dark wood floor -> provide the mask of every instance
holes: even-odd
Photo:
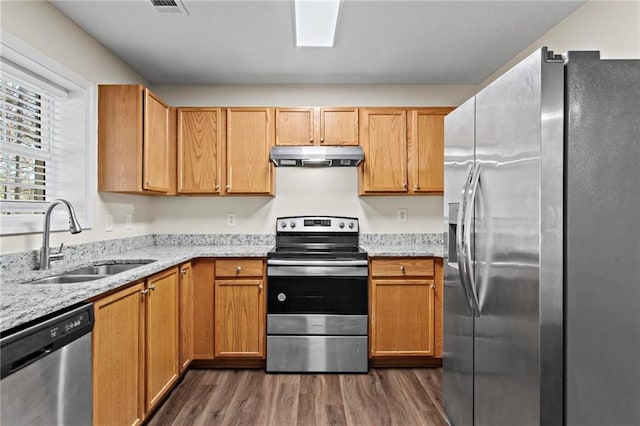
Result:
[[[266,374],[261,370],[249,370],[191,369],[149,422],[149,425],[263,425],[286,426],[360,425],[365,426],[388,425],[446,425],[441,393],[441,369],[408,369],[371,369],[367,375],[338,375],[334,374],[316,375]]]

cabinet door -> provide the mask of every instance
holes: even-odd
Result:
[[[226,194],[268,194],[272,193],[273,181],[272,166],[269,160],[270,149],[273,145],[274,131],[273,108],[228,108],[227,113],[226,173]]]
[[[215,263],[213,259],[197,259],[192,262],[193,286],[194,291],[193,308],[193,341],[194,359],[205,360],[213,359],[214,355],[214,267]]]
[[[320,143],[324,145],[359,145],[358,132],[358,108],[320,108]]]
[[[409,130],[409,144],[410,190],[417,193],[421,192],[430,193],[443,193],[444,177],[444,118],[446,114],[442,109],[411,111]],[[450,108],[443,108],[448,112]]]
[[[143,363],[144,343],[144,306],[141,292],[144,287],[143,283],[138,283],[94,302],[95,322],[92,339],[93,369],[93,425],[100,426],[136,425],[140,423],[144,415],[144,367]]]
[[[174,268],[153,276],[147,280],[146,307],[146,346],[145,350],[146,372],[146,398],[147,410],[150,410],[171,387],[178,377],[179,365],[178,342],[178,268]]]
[[[402,193],[407,191],[407,164],[406,141],[406,110],[392,109],[368,109],[361,112],[360,123],[360,141],[365,153],[365,158],[361,171],[361,193],[374,193],[379,192]]]
[[[220,118],[220,108],[178,108],[178,152],[177,156],[178,166],[178,193],[220,193],[220,180],[219,176],[220,164],[220,145],[222,140]]]
[[[263,357],[265,333],[264,328],[264,308],[265,300],[263,287],[264,283],[262,279],[236,279],[232,280],[215,280],[215,357]]]
[[[392,280],[372,279],[371,284],[371,303],[372,309],[371,332],[371,356],[434,356],[434,316],[435,283],[432,279],[410,280]]]
[[[182,371],[189,365],[193,358],[193,275],[191,263],[184,263],[180,268],[179,290],[180,304],[180,370]]]
[[[142,149],[143,127],[143,87],[136,85],[99,85],[98,93],[98,191],[127,192],[142,192]]]
[[[144,89],[144,122],[143,151],[143,189],[166,193],[169,189],[169,108],[166,104],[147,89]]]
[[[314,143],[314,108],[278,108],[275,110],[276,116],[276,145],[309,145]]]

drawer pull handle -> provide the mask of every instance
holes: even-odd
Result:
[[[237,266],[236,270],[237,272],[237,273],[241,272],[242,268],[241,266]]]
[[[400,266],[400,270],[403,272],[405,272],[405,267],[404,266]]]

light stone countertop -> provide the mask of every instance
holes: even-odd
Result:
[[[150,246],[90,259],[72,266],[68,265],[62,268],[53,268],[47,271],[31,271],[14,274],[3,272],[0,288],[0,328],[2,332],[43,316],[77,304],[126,284],[128,284],[189,260],[202,257],[265,257],[274,246],[256,245],[247,245],[207,246],[194,245],[190,246]],[[125,260],[130,261],[154,259],[155,262],[94,281],[68,284],[28,284],[27,282],[54,275],[99,262],[114,260]]]
[[[369,257],[443,257],[443,244],[414,244],[382,245],[362,244],[359,246],[367,252]]]
[[[0,331],[5,331],[38,318],[72,306],[107,292],[195,258],[206,257],[265,257],[273,247],[272,245],[153,245],[106,256],[94,257],[79,263],[51,269],[47,271],[30,271],[13,274],[4,272],[0,288]],[[89,282],[67,284],[27,284],[29,282],[100,262],[116,261],[123,260],[131,262],[138,260],[155,260],[154,262],[131,270]],[[440,244],[360,244],[370,257],[442,257],[444,247]]]

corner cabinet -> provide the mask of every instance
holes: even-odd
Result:
[[[266,297],[264,273],[264,262],[260,259],[227,259],[215,261],[215,305],[214,309],[215,317],[215,336],[214,345],[216,358],[264,358],[265,324],[265,311]]]
[[[348,107],[307,107],[303,108],[276,108],[276,145],[359,145],[358,130],[358,108]]]
[[[93,335],[93,425],[134,425],[142,422],[146,414],[156,406],[177,380],[179,368],[178,345],[178,269],[172,268],[110,295],[94,300],[95,320]]]
[[[362,109],[360,113],[360,143],[365,152],[365,160],[360,170],[360,195],[443,194],[444,130],[444,117],[454,108],[448,107],[418,108],[416,109],[394,108],[376,108]]]
[[[370,265],[371,274],[370,285],[370,354],[371,358],[384,357],[442,357],[442,259],[426,258],[373,258]]]
[[[275,128],[273,116],[274,108],[226,108],[226,134],[225,177],[224,194],[236,194],[273,195],[274,181],[273,166],[270,161],[270,150],[274,143]]]
[[[170,193],[175,183],[170,172],[171,150],[169,131],[169,108],[167,104],[147,89],[138,85],[99,85],[98,93],[98,191],[133,193]]]

